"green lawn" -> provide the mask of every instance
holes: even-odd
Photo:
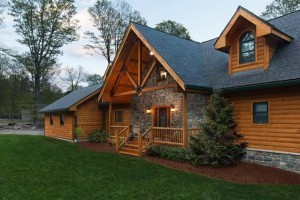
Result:
[[[74,144],[47,138],[40,136],[14,136],[0,135],[0,199],[173,199],[252,199],[261,199],[265,200],[272,199],[286,199],[293,200],[300,199],[300,186],[247,185],[230,183],[211,179],[197,175],[167,168],[159,165],[148,162],[142,159],[113,154],[94,152],[80,148]]]

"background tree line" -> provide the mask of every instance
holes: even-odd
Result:
[[[35,123],[38,118],[38,111],[41,107],[50,103],[65,95],[60,87],[53,84],[54,80],[60,80],[66,84],[70,92],[81,87],[83,82],[90,85],[102,82],[100,74],[87,74],[82,67],[70,67],[62,66],[58,61],[58,56],[62,55],[62,47],[79,39],[78,30],[79,29],[78,22],[74,17],[76,13],[76,8],[73,0],[0,0],[0,28],[4,28],[3,19],[3,13],[6,12],[12,17],[14,22],[13,26],[20,39],[16,40],[28,50],[21,52],[14,51],[0,46],[0,118],[20,118],[21,114],[21,110],[27,109],[32,111]],[[87,31],[84,37],[90,41],[83,47],[89,50],[89,54],[98,54],[106,58],[109,65],[118,50],[124,34],[131,21],[144,25],[148,25],[146,20],[139,11],[133,9],[130,4],[123,0],[112,1],[108,0],[98,0],[88,10],[94,29],[93,31]],[[300,0],[274,0],[265,10],[261,15],[265,19],[273,18],[299,9],[300,5]],[[155,29],[169,33],[185,39],[192,40],[188,31],[182,24],[175,21],[169,20],[165,20],[160,23],[156,24]]]

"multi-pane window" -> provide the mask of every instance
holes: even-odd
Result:
[[[64,125],[64,115],[62,113],[60,116],[60,125]]]
[[[50,125],[53,125],[53,121],[54,119],[52,113],[50,116]]]
[[[115,111],[115,122],[122,122],[123,121],[122,118],[122,113],[123,115],[122,111]]]
[[[256,102],[258,103],[253,103],[253,123],[258,124],[268,124],[268,102]]]
[[[256,61],[255,60],[255,36],[253,32],[250,31],[245,33],[240,37],[239,45],[239,49],[240,53],[239,58],[239,63],[242,64],[252,62]]]

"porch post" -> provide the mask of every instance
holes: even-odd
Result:
[[[108,128],[109,136],[111,136],[111,129],[112,115],[112,102],[110,102],[109,105],[109,121],[108,125],[109,127]]]
[[[183,146],[186,147],[187,147],[188,143],[188,139],[187,126],[187,93],[185,92],[182,94],[184,95],[183,98]]]

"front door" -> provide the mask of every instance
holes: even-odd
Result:
[[[156,112],[154,114],[154,126],[157,127],[168,127],[170,124],[170,111],[169,107],[160,107],[155,109]]]

